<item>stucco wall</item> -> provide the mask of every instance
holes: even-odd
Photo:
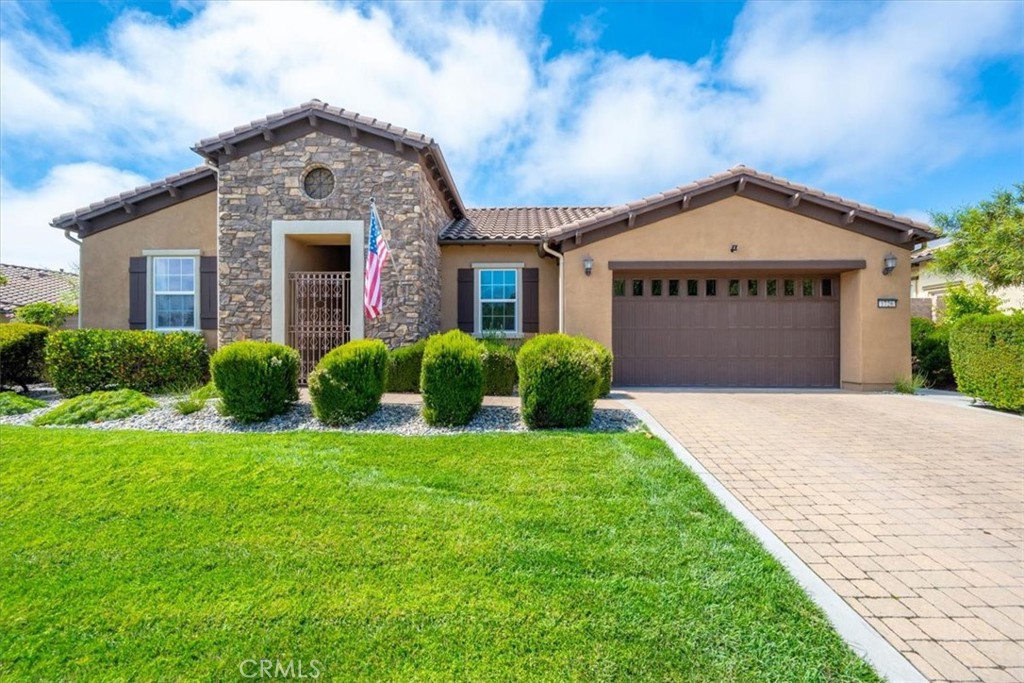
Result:
[[[382,278],[383,312],[376,320],[366,322],[365,336],[382,339],[391,345],[403,344],[436,331],[440,325],[439,249],[436,237],[448,219],[412,149],[402,155],[385,152],[317,132],[221,164],[219,175],[219,257],[220,343],[243,339],[271,339],[272,300],[271,283],[271,224],[273,220],[369,220],[368,200],[374,196],[392,255]],[[306,197],[301,184],[307,168],[325,166],[335,174],[335,190],[322,201]],[[361,311],[361,302],[357,302],[353,311]]]
[[[913,268],[910,294],[915,297],[928,298],[932,300],[932,314],[937,314],[942,308],[938,302],[946,293],[950,285],[957,284],[971,285],[981,282],[975,278],[962,276],[952,276],[938,272],[927,264]],[[1017,309],[1024,309],[1024,287],[1006,287],[997,289],[988,288],[991,293],[999,297],[1001,301],[1000,309],[1007,312]]]
[[[612,274],[607,265],[612,260],[660,261],[671,260],[814,260],[865,259],[868,268],[841,275],[840,282],[840,375],[843,388],[872,389],[891,387],[895,378],[910,376],[909,285],[909,250],[741,197],[734,197],[566,252],[565,262],[566,332],[585,335],[610,346],[612,338]],[[881,274],[883,259],[890,251],[898,256],[897,269],[889,277]],[[877,309],[877,298],[894,296],[900,300],[897,309]],[[588,255],[595,259],[592,276],[585,276],[582,261]],[[730,244],[738,245],[738,251],[730,253]]]
[[[457,310],[457,271],[461,268],[470,268],[473,263],[523,263],[525,268],[539,268],[538,290],[539,294],[539,328],[541,333],[552,333],[558,331],[558,266],[554,258],[541,258],[536,245],[504,245],[496,244],[483,246],[475,245],[445,245],[441,247],[441,330],[455,329],[458,325]]]
[[[143,250],[158,249],[199,249],[202,256],[217,256],[216,203],[216,192],[206,194],[92,235],[84,239],[80,250],[81,300],[80,307],[82,328],[127,329],[129,316],[129,257],[143,256]],[[216,332],[205,330],[204,335],[211,345],[216,343]]]

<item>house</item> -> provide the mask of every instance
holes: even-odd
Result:
[[[17,308],[29,304],[42,302],[53,303],[75,303],[78,298],[78,275],[61,270],[57,271],[47,269],[6,264],[0,264],[0,321],[8,321],[12,319]],[[72,319],[66,322],[65,327],[76,327],[76,320]]]
[[[911,278],[912,316],[938,319],[945,306],[945,296],[951,286],[981,283],[978,279],[966,276],[941,273],[929,266],[934,259],[934,253],[948,244],[948,239],[944,238],[924,246],[912,253],[911,260]],[[996,289],[991,292],[1001,299],[1001,309],[1008,312],[1015,309],[1024,310],[1024,287],[1015,286]]]
[[[438,144],[430,137],[314,100],[199,142],[193,148],[206,164],[58,217],[51,224],[81,238],[81,321],[87,327],[202,330],[211,346],[243,339],[273,340],[297,347],[306,371],[332,346],[352,338],[375,337],[395,346],[450,328],[519,336],[559,331],[590,337],[613,348],[617,385],[783,386],[881,389],[910,374],[908,290],[911,248],[934,236],[927,225],[740,166],[693,183],[619,206],[466,208]],[[375,198],[392,256],[383,276],[384,314],[370,321],[362,315],[364,257],[369,199]]]

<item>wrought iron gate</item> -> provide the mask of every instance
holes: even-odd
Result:
[[[301,361],[300,382],[305,384],[309,373],[324,355],[332,349],[350,340],[351,303],[350,298],[350,272],[318,272],[293,272],[289,274],[289,288],[290,312],[288,330],[288,344],[299,351]]]

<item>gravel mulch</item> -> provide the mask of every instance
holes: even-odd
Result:
[[[422,419],[419,405],[414,403],[383,403],[378,411],[363,421],[343,428],[328,427],[314,418],[309,404],[302,402],[296,404],[287,412],[260,423],[246,424],[220,414],[216,408],[217,400],[209,400],[203,409],[189,415],[181,415],[174,409],[175,397],[155,397],[160,406],[145,413],[118,420],[80,426],[100,430],[140,430],[185,433],[215,432],[220,433],[264,433],[286,431],[332,431],[356,433],[386,433],[409,436],[491,432],[524,432],[528,430],[521,420],[518,407],[498,405],[485,405],[467,426],[454,428],[431,427]],[[595,409],[589,431],[633,431],[639,429],[642,424],[630,410],[604,407]],[[46,401],[51,405],[20,415],[0,417],[0,424],[25,425],[57,404],[61,398],[52,389],[34,386],[28,395]]]

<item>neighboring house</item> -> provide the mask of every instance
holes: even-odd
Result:
[[[911,293],[913,310],[912,315],[937,319],[945,307],[944,298],[950,287],[957,284],[966,285],[981,283],[978,279],[966,276],[941,273],[929,266],[934,258],[934,252],[948,245],[948,240],[944,239],[916,251],[911,256]],[[986,288],[1002,300],[1001,309],[1007,311],[1018,309],[1024,310],[1024,287],[1018,286],[995,289]]]
[[[58,217],[51,224],[81,238],[82,324],[89,327],[203,330],[211,346],[248,338],[289,343],[300,350],[306,370],[330,347],[349,339],[374,337],[396,346],[449,328],[520,336],[559,331],[587,336],[613,348],[618,385],[807,386],[881,389],[910,374],[908,287],[912,246],[935,236],[926,225],[739,166],[720,174],[620,206],[466,208],[438,145],[431,138],[314,100],[198,143],[193,148],[207,164]],[[375,198],[392,255],[383,275],[384,314],[370,321],[362,316],[364,254],[370,197]]]
[[[78,300],[79,276],[62,270],[57,271],[45,269],[4,264],[0,264],[0,283],[0,319],[7,321],[12,319],[17,308],[28,304],[40,302],[59,303],[74,303]],[[65,327],[77,327],[77,319],[73,318],[66,322]]]

